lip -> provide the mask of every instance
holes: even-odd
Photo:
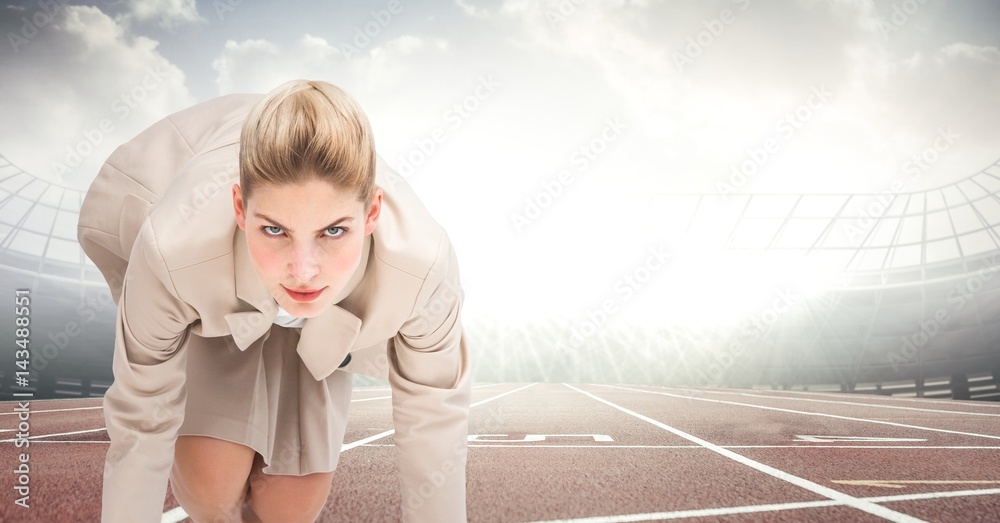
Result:
[[[282,286],[288,295],[294,300],[298,302],[311,302],[318,298],[325,288],[314,290],[308,290],[298,291]]]

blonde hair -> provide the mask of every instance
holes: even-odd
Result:
[[[376,154],[373,135],[367,117],[356,99],[340,88],[328,82],[301,80],[288,81],[272,90],[252,108],[241,129],[239,161],[239,180],[244,199],[249,199],[256,186],[294,184],[313,179],[325,180],[344,190],[354,190],[367,210],[375,191]]]

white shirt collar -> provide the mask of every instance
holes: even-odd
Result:
[[[278,311],[274,321],[274,323],[284,327],[300,328],[304,326],[307,318],[295,317],[289,313],[279,305],[277,305]]]

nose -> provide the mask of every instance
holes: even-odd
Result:
[[[291,274],[297,281],[306,283],[319,273],[319,260],[317,259],[315,246],[311,244],[303,244],[295,247],[290,267]]]

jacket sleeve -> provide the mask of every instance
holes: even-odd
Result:
[[[186,343],[189,325],[198,319],[196,311],[178,298],[159,252],[150,222],[146,219],[139,233],[125,274],[121,298],[118,304],[113,365],[114,382],[105,394],[103,401],[105,421],[111,444],[105,459],[102,507],[102,523],[152,523],[161,521],[176,436],[183,419],[186,396],[185,382],[186,352],[182,350]]]
[[[392,388],[393,419],[396,430],[394,435],[402,501],[402,518],[404,522],[439,523],[466,522],[466,468],[471,376],[469,354],[460,318],[464,294],[460,285],[456,255],[446,235],[442,234],[438,257],[418,295],[414,312],[389,345],[389,381]]]

